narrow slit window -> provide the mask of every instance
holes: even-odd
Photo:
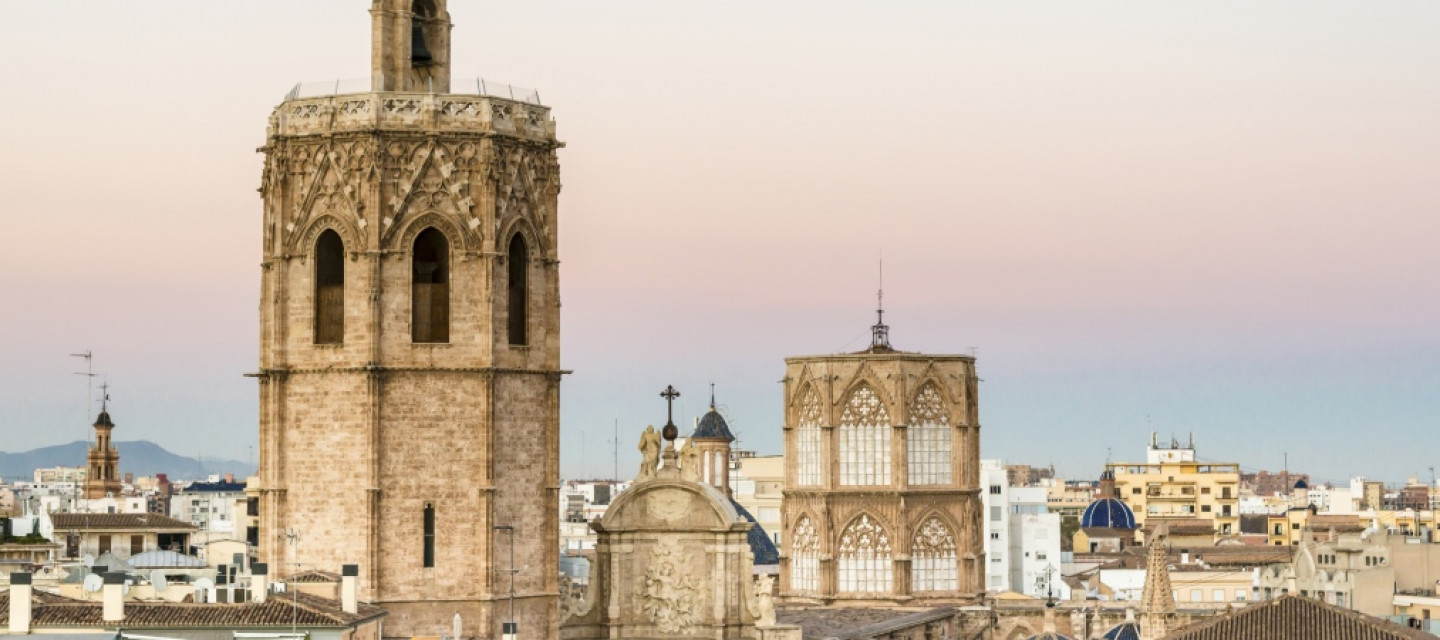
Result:
[[[412,297],[412,341],[418,343],[444,343],[449,341],[449,288],[448,242],[444,235],[434,228],[428,228],[417,236],[412,253],[413,284]]]
[[[426,504],[423,513],[423,567],[430,568],[435,566],[435,510],[432,504]]]
[[[320,235],[315,248],[315,310],[314,343],[319,344],[343,344],[344,332],[344,245],[339,235],[333,230],[327,230]]]
[[[528,281],[529,259],[528,248],[521,234],[515,234],[510,243],[508,253],[508,340],[511,345],[527,345],[528,303]]]

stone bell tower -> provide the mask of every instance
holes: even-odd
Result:
[[[373,4],[373,78],[367,89],[334,82],[298,86],[270,117],[261,187],[263,218],[259,388],[260,403],[259,554],[280,574],[359,565],[360,598],[387,608],[386,635],[434,635],[460,614],[464,628],[481,637],[499,637],[510,616],[510,544],[514,549],[515,620],[525,637],[556,637],[558,540],[559,306],[556,206],[560,187],[554,122],[534,92],[479,82],[450,81],[450,22],[445,0],[376,0]]]

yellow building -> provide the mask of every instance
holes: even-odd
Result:
[[[1193,438],[1187,447],[1172,440],[1169,446],[1160,445],[1153,434],[1145,463],[1113,463],[1106,466],[1113,473],[1120,497],[1133,509],[1137,525],[1143,527],[1150,518],[1194,518],[1213,520],[1218,536],[1239,534],[1239,466],[1234,463],[1209,463],[1196,461]]]

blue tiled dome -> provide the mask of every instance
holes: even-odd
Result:
[[[1111,528],[1133,530],[1137,528],[1133,513],[1130,508],[1117,498],[1102,498],[1092,503],[1085,511],[1081,520],[1081,527],[1086,528]]]
[[[716,439],[731,442],[735,440],[725,420],[717,410],[713,407],[701,418],[697,427],[690,437],[693,439]]]
[[[1293,489],[1308,489],[1309,487],[1308,483],[1302,478],[1295,483]]]
[[[741,517],[753,525],[747,535],[747,540],[752,552],[754,565],[779,565],[778,551],[771,540],[768,533],[764,530],[755,518],[742,506],[731,498],[731,504]]]
[[[1141,640],[1139,625],[1134,622],[1125,622],[1109,630],[1102,636],[1103,640]]]
[[[1075,640],[1072,638],[1056,632],[1044,632],[1042,633],[1031,637],[1027,640]]]

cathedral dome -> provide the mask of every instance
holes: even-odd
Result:
[[[1107,631],[1102,637],[1103,640],[1141,640],[1140,630],[1139,625],[1135,622],[1127,621]]]
[[[1090,504],[1082,515],[1081,524],[1082,528],[1110,528],[1132,530],[1137,528],[1133,512],[1125,503],[1115,498],[1102,498]]]
[[[731,442],[735,440],[723,416],[713,407],[701,418],[697,427],[691,437],[693,439],[713,439]]]
[[[1028,640],[1075,640],[1069,636],[1064,635],[1057,632],[1052,632],[1048,631],[1030,637]]]
[[[747,541],[752,552],[754,565],[779,565],[778,552],[769,535],[752,515],[739,503],[731,499],[731,503],[739,516],[753,524],[747,535]]]

